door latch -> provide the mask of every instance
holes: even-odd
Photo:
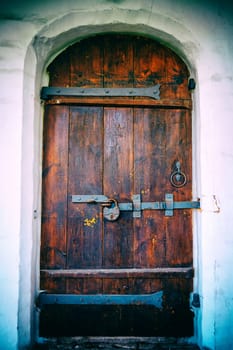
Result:
[[[141,216],[141,209],[142,211],[141,202],[141,198],[140,194],[137,194],[132,196],[133,204],[133,217],[136,218],[140,218]]]
[[[106,203],[103,203],[102,206],[104,207],[103,212],[103,214],[104,218],[110,221],[114,221],[118,219],[120,215],[120,210],[117,202],[116,199],[108,199],[110,200]]]
[[[103,195],[72,195],[72,203],[101,203],[104,208],[104,216],[107,220],[114,221],[119,217],[121,211],[133,211],[133,218],[140,218],[142,210],[164,210],[165,216],[173,216],[173,211],[176,209],[200,209],[200,201],[174,201],[174,196],[170,193],[165,193],[165,201],[149,202],[141,202],[141,195],[137,194],[132,196],[132,202],[124,203],[119,203],[114,199],[110,199]]]

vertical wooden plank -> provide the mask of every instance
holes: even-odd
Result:
[[[167,265],[171,266],[192,266],[192,247],[193,243],[192,238],[192,213],[190,209],[189,210],[181,210],[180,213],[175,212],[173,217],[169,220],[167,217],[167,222],[166,237],[167,235],[166,244],[166,257]]]
[[[115,279],[109,278],[103,279],[103,293],[110,294],[148,294],[163,290],[163,285],[161,280],[159,279],[144,278],[132,277],[124,277],[126,278],[121,278]]]
[[[102,108],[87,108],[83,107],[77,108],[73,107],[70,129],[69,187],[69,195],[76,194],[102,194]],[[97,268],[102,266],[102,222],[101,209],[100,205],[76,204],[69,203],[69,220],[68,259],[68,268],[84,268],[95,267]],[[71,86],[86,87],[103,87],[103,60],[102,41],[100,37],[95,40],[91,38],[82,41],[70,47],[70,74]],[[69,281],[68,290],[76,289],[74,285]]]
[[[169,177],[171,173],[171,158],[167,151],[167,142],[170,146],[169,150],[172,150],[175,137],[174,125],[170,126],[172,122],[169,110],[153,110],[145,109],[135,111],[135,140],[141,140],[135,146],[135,175],[134,192],[142,194],[142,201],[164,201],[165,193],[174,193],[174,188],[170,187]],[[184,64],[181,61],[174,53],[160,44],[148,39],[138,37],[134,42],[134,70],[136,87],[151,86],[158,83],[160,84],[160,94],[161,98],[176,98],[179,90],[179,98],[185,98],[190,97],[189,93],[186,89],[180,90],[179,85],[187,85],[182,74],[187,71]],[[135,240],[134,247],[135,265],[148,267],[159,266],[168,266],[171,260],[167,259],[167,255],[172,256],[174,261],[175,247],[172,254],[172,237],[175,242],[177,233],[175,224],[168,229],[167,224],[171,225],[171,218],[164,218],[164,211],[159,212],[155,211],[144,211],[141,219],[135,219]],[[182,214],[179,212],[179,216],[182,223]],[[185,152],[184,146],[180,153]],[[172,68],[168,65],[173,64]],[[180,254],[183,254],[180,249]]]
[[[190,200],[192,197],[191,186],[191,176],[192,172],[191,161],[192,157],[190,140],[191,134],[191,129],[189,112],[185,111],[179,111],[159,110],[156,112],[149,111],[148,117],[144,109],[144,117],[135,114],[135,139],[139,139],[140,135],[136,136],[136,132],[140,132],[142,142],[135,144],[135,191],[141,191],[143,201],[164,201],[165,193],[173,193],[175,201]],[[135,243],[135,261],[140,267],[140,263],[149,266],[178,266],[192,264],[192,219],[190,210],[174,210],[174,217],[164,217],[164,211],[146,211],[142,213],[142,220],[135,219],[136,234]],[[173,170],[176,160],[179,160],[187,177],[187,184],[182,188],[177,189],[170,184],[170,176]],[[147,118],[150,118],[150,123],[148,124]],[[146,155],[151,155],[151,157],[146,157]],[[143,225],[147,226],[144,230]]]
[[[127,36],[113,36],[109,35],[111,36],[107,36],[103,39],[104,45],[104,87],[132,87],[134,83],[133,60],[133,51],[132,38]]]
[[[134,68],[135,82],[136,86],[152,86],[159,83],[160,85],[160,98],[169,98],[173,99],[178,98],[191,98],[190,92],[188,89],[188,80],[189,74],[185,64],[173,51],[157,42],[154,41],[148,38],[137,37],[134,41]]]
[[[70,137],[69,146],[70,151],[69,156],[69,182],[68,186],[69,200],[68,239],[68,247],[67,268],[78,268],[101,267],[102,261],[102,227],[101,208],[99,204],[71,203],[71,195],[96,194],[102,194],[102,144],[103,140],[102,133],[102,107],[71,107]]]
[[[191,93],[188,89],[188,83],[189,73],[187,68],[185,64],[181,59],[181,58],[174,54],[175,53],[166,47],[166,53],[165,57],[164,62],[166,66],[166,73],[164,76],[164,87],[163,92],[165,98],[191,98]]]
[[[156,84],[161,84],[160,89],[162,93],[161,98],[163,97],[163,85],[164,74],[167,68],[165,62],[164,57],[165,59],[165,54],[164,47],[160,43],[152,41],[146,38],[137,37],[134,42],[134,66],[135,82],[137,87],[152,86]]]
[[[161,201],[164,194],[161,195],[161,184],[163,183],[164,171],[164,139],[166,135],[166,129],[164,123],[163,118],[160,114],[161,111],[146,109],[135,109],[134,137],[134,193],[140,194],[143,202],[157,201]],[[134,248],[134,264],[138,267],[153,267],[164,266],[165,250],[165,230],[164,219],[160,212],[153,210],[146,210],[141,212],[141,218],[134,218],[135,235]]]
[[[190,111],[172,110],[174,111],[167,111],[167,129],[166,150],[167,166],[166,173],[170,174],[173,170],[175,162],[179,160],[181,167],[181,171],[184,172],[187,178],[187,182],[184,187],[177,188],[173,187],[170,182],[167,188],[168,193],[173,193],[175,201],[183,201],[192,199],[192,151],[191,136],[192,132],[191,127],[191,118]],[[184,209],[185,210],[174,211],[174,216],[167,219],[166,248],[166,256],[167,264],[170,266],[192,265],[192,210]]]
[[[47,106],[45,111],[44,128],[43,170],[42,193],[43,193],[42,202],[42,222],[41,245],[41,268],[64,268],[66,265],[66,246],[67,202],[67,185],[68,149],[68,136],[69,114],[69,108],[65,106]]]
[[[103,178],[104,190],[104,194],[121,202],[129,202],[131,198],[132,178],[130,174],[133,168],[133,130],[132,109],[116,108],[106,108],[104,115],[104,128],[105,132],[104,139],[104,174]],[[117,221],[111,222],[104,220],[104,240],[103,267],[132,267],[132,247],[133,243],[132,220],[132,212],[121,212]]]
[[[69,49],[67,50],[66,50],[61,54],[57,56],[54,60],[49,66],[47,70],[49,74],[49,86],[69,87],[70,85],[70,53]]]
[[[101,278],[92,278],[94,277],[86,278],[80,278],[76,277],[78,278],[71,278],[67,279],[67,282],[66,293],[75,294],[95,294],[102,293],[103,289],[103,283]]]
[[[71,54],[70,62],[71,62],[70,70],[71,78],[71,86],[84,87],[103,87],[103,48],[102,50],[103,41],[101,37],[97,37],[94,41],[92,38],[84,40],[70,48]]]
[[[45,276],[44,277],[42,273],[41,278],[41,280],[40,289],[50,293],[66,293],[67,291],[66,285],[67,283],[67,279],[65,278],[60,277],[58,278],[50,276],[51,277]]]
[[[111,279],[104,278],[103,281],[103,293],[110,294],[131,294],[132,292],[132,280],[133,279],[125,277],[127,278],[121,278],[115,279],[109,278]]]
[[[154,279],[148,278],[135,278],[134,283],[133,293],[137,294],[148,294],[158,292],[163,290],[163,282],[161,279],[157,278],[152,278]]]
[[[104,174],[103,181],[105,194],[122,202],[128,202],[131,198],[132,184],[130,174],[132,167],[133,151],[132,147],[133,133],[132,124],[133,126],[133,119],[132,109],[115,108],[105,109],[105,122],[104,126],[105,130],[104,155]],[[120,36],[114,37],[110,35],[104,38],[104,87],[126,87],[133,86],[134,77],[133,74],[133,54],[132,43],[127,36]],[[103,267],[129,267],[133,266],[132,255],[133,234],[132,229],[132,213],[126,212],[121,212],[120,217],[116,222],[110,222],[104,221],[104,242]]]

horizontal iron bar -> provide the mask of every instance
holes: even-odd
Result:
[[[173,208],[171,209],[191,209],[200,208],[200,202],[198,201],[181,201],[177,202],[173,202]],[[141,210],[163,210],[167,209],[167,203],[165,202],[142,202],[141,205]],[[169,207],[168,209],[170,209]]]
[[[107,196],[103,195],[72,195],[72,202],[75,203],[104,203],[109,201],[109,198]]]
[[[41,92],[41,99],[47,100],[51,97],[56,96],[67,96],[74,97],[74,96],[78,97],[82,96],[97,97],[102,97],[106,96],[113,97],[135,97],[133,96],[142,97],[148,97],[153,98],[159,100],[160,98],[160,83],[148,88],[89,88],[71,87],[67,88],[63,87],[42,87]]]
[[[160,309],[162,308],[163,295],[163,291],[161,291],[151,294],[138,294],[134,295],[126,294],[122,295],[116,294],[97,294],[87,295],[89,294],[84,295],[66,294],[49,294],[45,292],[40,292],[38,299],[38,306],[54,304],[67,305],[152,305]]]
[[[177,202],[173,202],[173,209],[199,209],[200,207],[200,201],[181,201]]]
[[[72,195],[72,202],[75,203],[87,203],[91,204],[100,203],[107,203],[109,202],[109,198],[103,195]],[[132,211],[133,209],[133,204],[129,202],[130,203],[118,203],[118,205],[121,211]]]
[[[118,203],[118,204],[120,211],[132,211],[133,209],[133,204],[131,203]]]
[[[75,203],[104,203],[109,201],[109,198],[103,195],[72,195],[72,202]],[[171,209],[171,208],[167,208],[167,202],[162,202],[156,201],[158,202],[141,202],[141,205],[140,210],[162,210]],[[172,204],[172,209],[196,209],[200,208],[200,201],[181,201],[175,202],[175,200]],[[133,203],[128,202],[130,203],[118,203],[120,210],[125,211],[132,211],[133,209]]]

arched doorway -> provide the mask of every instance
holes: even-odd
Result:
[[[109,336],[172,336],[181,337],[193,335],[193,315],[189,304],[193,275],[192,232],[192,209],[199,206],[199,202],[192,202],[192,166],[191,95],[188,87],[189,73],[183,61],[172,51],[159,43],[148,38],[130,35],[113,35],[109,34],[85,39],[70,47],[56,58],[48,68],[50,78],[49,85],[52,89],[44,89],[42,96],[45,100],[43,170],[41,256],[41,290],[46,290],[39,296],[40,314],[40,335],[45,337],[86,335]]]

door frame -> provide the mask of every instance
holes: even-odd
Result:
[[[36,61],[36,57],[35,52],[39,52],[43,46],[43,42],[38,42],[30,46],[25,62],[29,64],[29,69],[34,79],[27,77],[29,87],[28,90],[33,92],[36,102],[31,101],[28,105],[26,91],[24,101],[25,117],[23,131],[24,135],[31,134],[31,139],[33,143],[33,150],[23,159],[24,169],[30,169],[34,173],[30,182],[30,194],[23,209],[27,209],[22,214],[21,232],[28,226],[30,230],[26,230],[26,234],[21,234],[21,260],[22,262],[20,272],[22,277],[27,270],[28,278],[27,282],[21,282],[20,289],[20,294],[24,296],[29,284],[31,292],[27,299],[23,298],[19,303],[19,328],[27,323],[31,326],[29,326],[27,338],[31,341],[43,342],[45,340],[38,338],[38,310],[33,306],[39,290],[40,240],[41,229],[40,224],[41,202],[41,186],[42,180],[41,175],[42,150],[43,112],[43,108],[40,104],[39,92],[41,87],[45,85],[48,81],[46,69],[53,59],[70,44],[70,40],[68,40],[64,32],[63,40],[57,35],[56,49],[51,52],[50,48],[47,48],[47,53]],[[135,26],[128,24],[123,33],[120,29],[120,23],[118,30],[113,32],[123,34],[128,31],[140,35],[150,35],[152,39],[162,41],[163,44],[171,48],[184,60],[191,75],[195,80],[196,74],[193,62],[193,57],[187,58],[185,46],[182,46],[178,40],[168,34],[146,26],[138,34]],[[197,93],[193,94],[192,129],[192,144],[193,154],[192,158],[193,170],[193,197],[198,197],[199,189],[200,185],[198,181],[200,172],[200,146],[198,142],[199,120]],[[199,234],[200,228],[200,216],[195,211],[193,214],[193,266],[195,270],[195,275],[193,281],[193,290],[198,293],[200,289],[200,259],[199,248],[201,243],[201,239]],[[194,341],[201,337],[200,333],[199,310],[194,308]],[[90,26],[86,33],[85,37],[95,34],[112,31],[112,25],[106,26],[100,31],[98,27]],[[79,32],[79,28],[75,28],[75,42],[84,36]],[[25,245],[25,238],[28,232],[32,236],[31,241],[31,245]],[[27,184],[27,175],[22,182],[25,188],[25,193],[28,188]],[[29,255],[28,259],[22,258],[25,253],[25,247]],[[32,222],[28,220],[27,216],[30,211]],[[23,146],[23,150],[28,150],[26,143]],[[29,120],[33,112],[34,119]],[[63,45],[61,50],[61,40]]]

